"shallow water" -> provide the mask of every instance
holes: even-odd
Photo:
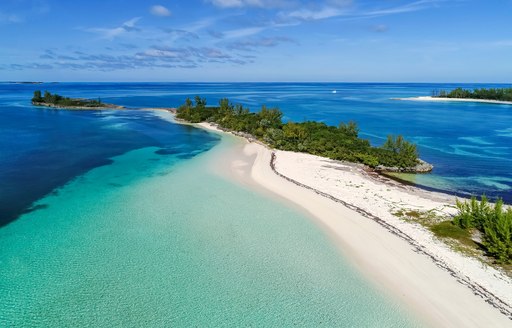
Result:
[[[0,230],[0,326],[86,326],[105,327],[118,326],[197,327],[242,326],[412,327],[419,325],[402,308],[379,293],[345,262],[329,239],[307,218],[267,197],[220,178],[209,170],[208,161],[218,150],[214,150],[184,161],[173,155],[158,155],[158,147],[144,147],[113,158],[111,163],[87,172],[36,203],[39,209],[25,215]]]
[[[281,83],[231,84],[66,83],[37,85],[0,84],[0,296],[0,326],[273,326],[327,326],[404,327],[418,325],[401,307],[378,292],[347,264],[321,230],[301,214],[259,194],[224,180],[208,171],[208,158],[226,144],[218,137],[202,130],[170,123],[154,113],[137,110],[115,111],[62,111],[35,108],[28,103],[34,89],[45,89],[73,97],[101,97],[103,101],[132,107],[176,107],[188,96],[203,95],[212,105],[224,96],[255,109],[262,104],[281,107],[288,120],[321,120],[331,124],[352,119],[358,121],[362,135],[378,145],[388,133],[401,133],[419,144],[422,157],[436,165],[434,174],[409,177],[419,184],[454,192],[499,195],[510,201],[512,195],[510,106],[466,104],[399,102],[388,98],[430,94],[430,90],[451,87],[446,85],[382,84],[285,84]]]

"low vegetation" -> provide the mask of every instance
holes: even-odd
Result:
[[[204,98],[196,97],[193,103],[189,98],[177,110],[177,118],[194,123],[206,121],[216,123],[222,128],[232,131],[246,133],[276,149],[308,153],[333,159],[362,163],[374,168],[380,165],[387,167],[410,168],[415,167],[418,163],[418,153],[415,145],[407,141],[401,136],[389,136],[384,144],[380,147],[372,147],[369,141],[358,137],[359,129],[355,122],[341,123],[336,127],[327,125],[324,123],[311,121],[300,123],[288,122],[284,124],[282,120],[283,114],[279,109],[263,106],[259,112],[253,112],[239,104],[235,105],[231,104],[228,99],[222,99],[217,107],[208,107]]]
[[[433,210],[427,211],[423,211],[412,209],[408,209],[402,208],[393,213],[396,216],[408,222],[416,222],[421,224],[424,226],[428,227],[439,222],[439,218]]]
[[[429,228],[437,237],[442,238],[450,238],[454,239],[458,241],[464,245],[474,247],[478,245],[471,239],[471,233],[467,230],[461,228],[455,224],[451,221],[443,221],[433,225]]]
[[[482,196],[479,202],[474,196],[470,201],[461,202],[457,201],[458,214],[453,218],[453,224],[466,231],[477,230],[482,236],[482,244],[485,248],[487,254],[495,258],[496,262],[502,264],[507,264],[512,262],[512,208],[503,209],[503,201],[499,198],[494,205],[490,205],[486,197]]]
[[[103,107],[105,104],[101,102],[101,99],[96,100],[82,99],[77,99],[65,97],[45,91],[43,96],[40,90],[36,90],[32,99],[32,103],[38,105],[46,105],[62,107],[89,107],[93,108],[98,107]]]
[[[495,88],[485,89],[485,88],[470,90],[459,88],[457,88],[449,92],[444,90],[438,91],[436,90],[431,94],[435,97],[450,98],[473,99],[491,100],[502,101],[512,101],[512,88]]]
[[[478,231],[474,229],[461,228],[453,219],[448,219],[444,213],[433,210],[423,211],[408,209],[401,209],[392,213],[396,216],[407,222],[412,222],[420,224],[429,230],[451,248],[456,251],[477,259],[488,265],[501,269],[505,273],[512,277],[512,266],[506,262],[497,260],[488,252],[486,247],[482,244],[482,234]]]

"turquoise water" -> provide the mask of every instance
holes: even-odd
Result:
[[[377,145],[390,133],[399,133],[418,143],[422,157],[436,166],[433,174],[407,177],[422,186],[465,195],[485,193],[512,201],[511,107],[478,104],[397,102],[389,98],[427,95],[434,89],[448,89],[456,85],[426,84],[273,83],[72,83],[41,85],[0,84],[0,327],[105,326],[278,326],[410,327],[418,324],[401,306],[381,294],[346,263],[324,233],[306,217],[264,196],[224,180],[208,171],[208,159],[228,142],[199,129],[171,123],[137,107],[178,106],[187,97],[203,95],[211,105],[226,96],[255,110],[263,103],[282,108],[286,120],[320,120],[330,124],[356,119],[363,135]],[[28,102],[36,88],[75,97],[101,97],[103,101],[124,105],[132,109],[121,111],[61,111],[35,108]]]
[[[0,230],[0,327],[75,327],[80,326],[103,327],[121,326],[132,327],[240,327],[255,326],[278,327],[290,326],[391,327],[410,327],[418,325],[402,308],[379,293],[346,263],[324,233],[307,218],[267,197],[225,180],[208,170],[208,159],[230,143],[225,141],[211,151],[183,161],[173,154],[161,155],[158,147],[144,147],[113,158],[111,163],[91,170],[59,188],[52,194],[37,201],[38,209],[24,215]]]

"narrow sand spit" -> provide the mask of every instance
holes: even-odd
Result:
[[[398,300],[432,327],[512,327],[512,280],[496,270],[453,251],[421,226],[401,220],[392,214],[397,209],[433,210],[439,213],[454,213],[453,198],[446,195],[428,192],[396,183],[381,181],[370,176],[359,165],[345,164],[306,154],[270,150],[259,143],[237,140],[232,146],[222,150],[212,168],[219,173],[247,186],[268,194],[308,213],[326,232],[339,247],[344,256],[383,291]],[[212,125],[201,123],[200,127],[221,132]]]

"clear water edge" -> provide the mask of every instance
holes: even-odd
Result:
[[[0,95],[0,181],[0,199],[10,206],[20,197],[7,198],[16,194],[28,196],[20,208],[33,203],[35,209],[0,229],[0,322],[0,326],[74,326],[84,323],[96,326],[149,324],[153,326],[226,325],[296,324],[378,326],[414,326],[418,324],[401,306],[360,278],[342,258],[325,233],[302,213],[211,175],[204,169],[209,155],[225,144],[212,135],[192,128],[179,127],[140,111],[112,112],[58,112],[31,108],[26,102],[33,89],[47,86],[2,86],[7,92]],[[51,91],[71,96],[101,96],[104,101],[135,107],[169,107],[178,105],[186,96],[205,95],[211,104],[226,96],[255,109],[264,103],[281,107],[289,120],[313,119],[336,125],[339,120],[355,119],[360,123],[362,135],[377,144],[389,132],[401,133],[419,144],[422,157],[437,165],[433,174],[414,176],[414,183],[451,192],[461,191],[463,195],[486,193],[512,199],[512,177],[510,173],[510,106],[438,104],[389,101],[391,97],[423,95],[439,85],[351,84],[64,84],[52,85]],[[186,207],[194,195],[208,200],[206,204],[223,204],[218,207]],[[352,305],[379,310],[373,318],[364,318]],[[325,272],[304,261],[320,254],[316,262],[324,265]],[[234,198],[244,205],[234,214],[231,202]],[[326,277],[319,288],[308,276]],[[210,288],[211,281],[226,289],[222,294]],[[244,284],[261,287],[262,293],[244,289]],[[253,202],[268,202],[269,209],[255,208]],[[278,270],[284,259],[289,260],[286,274]],[[301,313],[325,305],[325,300],[331,305],[314,313]],[[41,193],[32,193],[24,187],[41,186]],[[294,230],[301,239],[278,234]],[[242,230],[249,227],[258,233],[258,239]],[[210,190],[203,190],[200,177],[209,182]],[[265,257],[275,251],[271,246],[278,250],[279,259]],[[256,300],[266,300],[269,306],[259,308]],[[253,276],[254,271],[269,280],[264,282]],[[203,305],[199,299],[206,290],[207,302]],[[281,217],[288,218],[278,226],[273,225]],[[261,210],[256,221],[247,219]],[[225,306],[213,303],[213,299],[222,300]],[[249,314],[237,309],[244,304]],[[329,91],[339,89],[335,99]],[[340,278],[348,275],[349,286]],[[0,216],[6,209],[0,203]],[[296,293],[285,293],[298,286]],[[280,302],[271,309],[272,300]],[[267,252],[257,252],[262,245]]]
[[[0,292],[6,296],[0,303],[0,325],[17,326],[74,326],[78,325],[113,326],[212,326],[324,326],[407,327],[421,325],[400,306],[378,292],[357,274],[340,256],[337,249],[309,219],[256,192],[245,189],[208,172],[207,161],[216,153],[216,148],[186,161],[175,162],[171,157],[163,161],[155,154],[156,148],[144,148],[116,157],[112,164],[93,169],[37,203],[46,207],[28,214],[0,230],[1,266]]]
[[[423,327],[431,326],[435,324],[429,316],[428,310],[419,310],[409,304],[403,303],[404,299],[399,296],[389,285],[382,284],[382,282],[373,272],[364,271],[369,269],[361,265],[351,252],[348,252],[343,242],[335,232],[328,226],[322,222],[300,204],[294,202],[262,186],[253,183],[252,181],[247,184],[242,183],[239,177],[233,180],[241,185],[256,191],[289,208],[309,219],[324,235],[329,241],[331,245],[334,245],[338,252],[344,259],[347,265],[363,279],[369,283],[375,291],[400,307],[402,311],[406,311],[409,319],[414,326]],[[219,152],[232,152],[234,148],[237,151],[243,151],[243,146],[245,143],[242,138],[222,132],[214,131],[209,132],[222,136],[222,142],[215,146],[215,151]],[[225,177],[227,173],[223,172],[220,174]],[[174,122],[174,116],[168,118]],[[400,181],[401,179],[397,177],[395,178]],[[372,221],[371,224],[378,224]]]
[[[391,100],[395,98],[430,95],[432,90],[449,89],[461,86],[465,88],[496,87],[510,87],[506,84],[462,84],[366,83],[61,83],[37,85],[0,85],[7,92],[0,97],[0,107],[26,108],[33,89],[46,89],[71,96],[82,97],[101,97],[104,101],[124,105],[130,108],[147,107],[171,107],[180,105],[186,97],[205,96],[210,104],[215,104],[222,98],[227,97],[234,102],[243,104],[256,111],[262,104],[280,107],[285,114],[285,120],[316,120],[335,125],[342,121],[355,120],[361,128],[361,136],[378,145],[383,142],[387,134],[402,134],[408,139],[418,144],[421,157],[436,166],[431,174],[414,176],[414,184],[465,196],[486,194],[492,197],[503,197],[506,202],[512,202],[512,149],[510,145],[512,106],[486,104],[401,101]],[[0,151],[5,152],[8,146],[3,146],[0,137]],[[401,177],[410,180],[408,176]]]

